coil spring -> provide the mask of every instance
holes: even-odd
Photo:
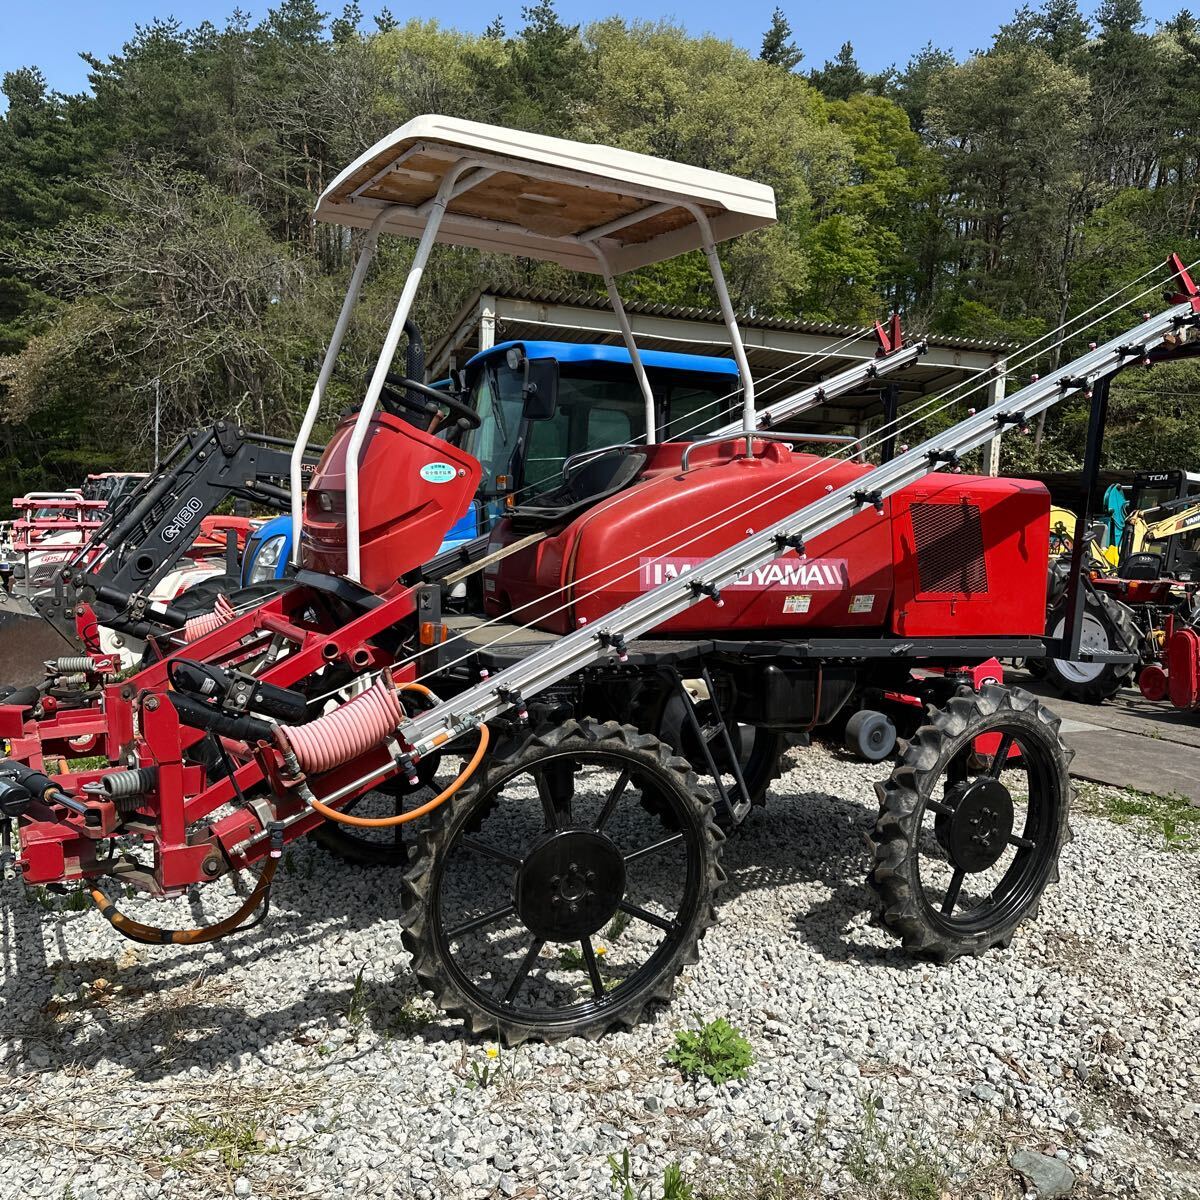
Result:
[[[89,656],[66,656],[58,658],[54,664],[55,671],[60,674],[72,674],[84,672],[89,672],[93,670],[93,662]]]
[[[280,732],[291,747],[303,770],[317,773],[327,771],[352,759],[381,744],[403,721],[405,713],[396,691],[387,679],[382,679],[366,691],[333,712],[301,726],[280,727]]]
[[[188,618],[184,626],[184,638],[187,643],[191,643],[230,622],[236,614],[228,598],[222,594],[218,594],[214,608],[211,612]]]
[[[101,776],[100,782],[105,793],[110,799],[119,800],[143,795],[154,788],[157,782],[157,767],[120,770]]]

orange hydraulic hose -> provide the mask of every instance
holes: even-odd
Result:
[[[479,742],[470,760],[460,775],[443,791],[431,800],[411,811],[384,818],[365,818],[343,813],[326,805],[312,797],[306,801],[312,809],[328,819],[340,824],[364,828],[387,828],[404,824],[426,815],[439,807],[449,799],[467,782],[477,769],[483,758],[490,739],[488,727],[481,724]],[[421,685],[404,685],[412,688]]]
[[[403,682],[394,684],[399,691],[411,691],[416,692],[436,701],[436,697],[433,691],[425,685],[415,682]]]
[[[189,945],[214,941],[235,931],[240,924],[264,899],[273,879],[279,860],[273,857],[268,861],[252,892],[238,909],[228,917],[209,926],[191,929],[163,929],[138,922],[120,912],[104,892],[97,887],[90,889],[90,895],[93,903],[116,930],[131,940],[147,944],[176,944]]]

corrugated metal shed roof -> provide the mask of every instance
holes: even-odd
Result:
[[[606,296],[591,292],[518,287],[481,289],[463,311],[472,311],[482,295],[491,295],[499,298],[603,310],[611,309]],[[739,327],[804,333],[827,338],[832,343],[863,331],[863,327],[846,324],[759,316],[738,312]],[[721,323],[722,317],[719,309],[667,304],[624,299],[625,309],[631,314],[697,321]],[[938,335],[926,337],[932,346],[1003,355],[1020,348],[1018,342],[991,339],[973,339]],[[910,339],[921,335],[919,331],[905,331]]]

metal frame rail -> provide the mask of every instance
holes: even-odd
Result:
[[[973,415],[874,469],[870,475],[835,490],[712,557],[694,571],[665,582],[615,610],[595,625],[578,629],[478,685],[404,723],[398,732],[417,754],[426,754],[455,737],[510,709],[523,710],[524,700],[605,656],[622,656],[627,642],[705,599],[718,599],[722,587],[790,549],[802,550],[807,541],[871,507],[882,513],[884,499],[977,448],[1011,426],[1020,427],[1071,395],[1090,393],[1096,382],[1147,354],[1183,328],[1200,324],[1200,300],[1189,286],[1189,297]]]
[[[927,352],[927,342],[922,340],[910,346],[902,346],[865,363],[856,363],[822,381],[772,403],[757,411],[757,429],[772,430],[780,423],[837,397],[875,378],[882,377],[914,362]],[[743,433],[742,423],[737,420],[704,435],[704,441],[713,441]]]

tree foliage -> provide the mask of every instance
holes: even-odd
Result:
[[[186,28],[168,17],[134,27],[118,54],[88,57],[90,91],[73,97],[52,92],[34,64],[3,77],[7,110],[0,118],[0,436],[7,489],[74,481],[87,468],[146,459],[149,409],[157,393],[168,436],[222,413],[282,431],[294,424],[333,321],[358,238],[309,220],[315,198],[339,169],[378,138],[418,113],[437,112],[611,144],[764,180],[776,190],[779,224],[721,248],[736,305],[763,314],[861,323],[899,307],[909,327],[972,337],[1038,338],[1178,249],[1187,261],[1200,255],[1200,27],[1190,11],[1151,26],[1138,0],[1043,0],[1020,7],[985,49],[961,60],[930,42],[901,68],[870,75],[847,40],[835,57],[802,75],[804,45],[778,7],[755,52],[663,22],[602,19],[583,27],[563,22],[552,0],[534,0],[508,28],[499,16],[480,35],[347,2],[331,16],[311,0],[282,0],[257,22],[236,9],[226,21]],[[1195,466],[1194,370],[1182,368],[1127,379],[1113,392],[1114,453],[1133,461],[1139,441],[1176,465]],[[432,340],[481,281],[597,288],[595,277],[572,277],[557,267],[438,247],[416,313]],[[412,247],[389,239],[372,272],[333,387],[339,397],[353,398],[386,322]],[[671,303],[712,304],[703,261],[694,255],[633,274],[627,294]],[[1025,465],[1073,462],[1083,436],[1079,413],[1069,409],[1011,451]],[[1145,429],[1162,378],[1153,435]]]

